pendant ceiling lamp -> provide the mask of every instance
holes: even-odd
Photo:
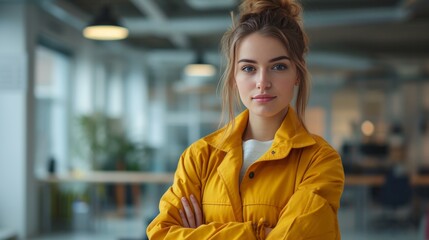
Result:
[[[206,63],[203,61],[203,57],[202,53],[197,53],[197,58],[195,62],[187,65],[184,70],[185,75],[193,77],[209,77],[214,76],[216,72],[216,68],[211,64]]]
[[[83,30],[83,34],[85,38],[96,40],[118,40],[125,39],[128,35],[128,29],[124,27],[120,24],[118,19],[113,15],[111,10],[109,6],[104,6],[100,12],[88,26]]]

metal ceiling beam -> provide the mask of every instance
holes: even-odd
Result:
[[[334,27],[335,26],[349,26],[367,24],[402,21],[408,17],[410,13],[407,9],[400,7],[393,7],[389,8],[375,8],[352,10],[340,10],[313,12],[308,12],[304,14],[304,26],[307,28]]]
[[[336,69],[350,70],[359,71],[364,71],[369,69],[374,66],[373,61],[368,58],[364,57],[354,56],[344,54],[325,52],[310,52],[307,58],[307,62],[310,67],[321,67],[328,68],[332,67]]]
[[[52,0],[43,0],[39,2],[43,9],[51,14],[58,19],[70,25],[76,29],[80,31],[88,24],[91,19],[91,17],[81,11],[69,2],[68,1],[60,0],[56,1]]]
[[[221,9],[230,8],[236,5],[236,0],[215,0],[217,1],[211,0],[186,0],[186,3],[190,6],[195,9],[202,10]]]
[[[202,35],[212,33],[221,33],[227,30],[232,24],[231,20],[225,13],[225,16],[214,17],[186,18],[159,21],[151,20],[146,20],[139,18],[123,18],[124,24],[129,28],[132,35],[153,34],[168,36],[172,34],[197,35]],[[411,14],[406,8],[400,7],[394,7],[390,8],[376,8],[353,10],[317,11],[312,11],[304,13],[304,25],[307,30],[323,27],[348,26],[375,23],[379,23],[397,21],[401,21],[407,18]],[[144,0],[134,0],[137,1],[146,1]]]
[[[224,32],[228,27],[231,23],[231,20],[225,16],[226,17],[218,17],[196,18],[184,18],[164,21],[162,22],[151,20],[147,20],[139,18],[123,18],[124,23],[130,30],[130,34],[135,35],[149,34],[162,35],[181,34],[198,35],[202,35],[212,33],[217,33]]]
[[[134,4],[150,18],[149,20],[141,18],[122,18],[124,25],[129,29],[132,36],[146,35],[150,34],[169,37],[173,43],[182,48],[189,48],[189,40],[186,35],[201,35],[221,33],[227,30],[232,24],[230,17],[226,13],[224,16],[214,17],[183,18],[177,19],[168,19],[165,15],[152,0],[132,0]],[[410,3],[406,0],[396,7],[386,8],[374,8],[354,10],[316,11],[310,11],[303,13],[304,25],[308,31],[313,28],[355,25],[396,21],[400,21],[406,19],[410,14]],[[81,30],[87,23],[90,19],[89,15],[83,13],[67,1],[62,0],[58,1],[48,0],[44,0],[41,5],[58,18]]]
[[[158,26],[168,24],[168,19],[159,7],[151,0],[131,0],[138,9],[146,14],[151,20],[153,25]],[[180,48],[186,48],[190,46],[189,41],[187,37],[183,33],[177,32],[171,32],[168,36],[171,41]],[[138,27],[130,29],[132,35]],[[127,21],[125,21],[125,26],[129,28]]]

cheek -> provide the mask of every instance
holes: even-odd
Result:
[[[241,95],[242,94],[246,92],[249,91],[253,88],[252,85],[253,85],[251,81],[249,81],[246,79],[238,79],[237,81],[236,79],[236,84],[238,89]]]
[[[282,92],[282,94],[284,97],[293,98],[295,94],[294,94],[297,89],[299,88],[295,86],[296,79],[289,79],[286,81],[282,81],[281,84],[277,85],[277,90]]]

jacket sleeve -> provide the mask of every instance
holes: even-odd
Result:
[[[193,154],[193,148],[192,146],[184,152],[179,160],[178,166],[175,175],[173,184],[162,197],[159,204],[159,214],[149,225],[147,229],[147,234],[150,239],[215,239],[256,239],[252,222],[246,222],[210,223],[204,224],[195,229],[191,228],[186,228],[182,226],[182,221],[179,214],[179,209],[182,209],[181,197],[186,197],[189,199],[190,194],[194,195],[201,204],[202,193],[201,192],[203,182],[202,169],[205,167],[203,163],[204,160],[199,150],[197,154]]]
[[[337,152],[328,145],[325,144],[316,150],[308,163],[309,163],[295,192],[281,212],[277,224],[266,239],[288,239],[299,240],[322,239],[337,240],[341,238],[337,218],[337,212],[344,185],[344,173],[341,160]]]

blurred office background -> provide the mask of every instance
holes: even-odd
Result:
[[[217,85],[222,69],[222,58],[219,53],[219,42],[223,33],[231,24],[230,11],[237,11],[238,0],[27,0],[0,0],[0,239],[144,239],[146,225],[156,213],[159,198],[169,185],[180,154],[192,142],[217,128],[221,111]],[[346,175],[346,182],[339,218],[343,239],[429,239],[429,114],[429,0],[303,0],[305,28],[310,38],[310,53],[307,58],[312,78],[312,91],[307,118],[309,129],[325,138],[341,153]],[[81,32],[101,13],[108,14],[112,14],[129,31],[126,39],[104,41],[86,39]],[[188,64],[205,63],[208,72],[191,73]]]

